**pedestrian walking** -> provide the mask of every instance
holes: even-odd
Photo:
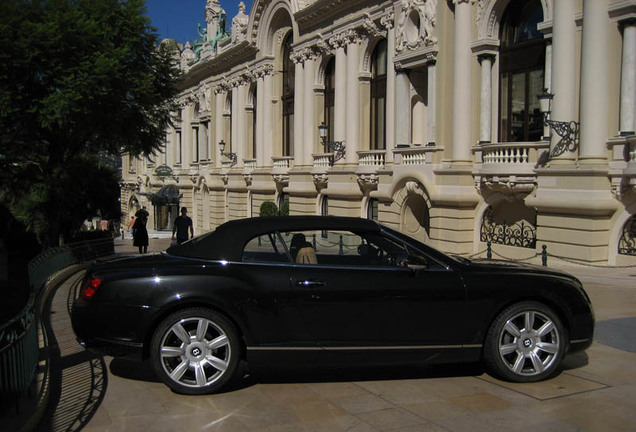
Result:
[[[133,245],[139,247],[139,254],[147,253],[147,250],[149,242],[149,238],[146,226],[147,219],[143,217],[137,217],[134,223],[133,228]]]
[[[182,206],[181,211],[181,215],[176,217],[173,227],[172,240],[174,240],[176,234],[176,238],[178,245],[186,241],[194,236],[193,225],[192,219],[187,215],[187,208]]]
[[[135,221],[135,217],[133,216],[132,215],[128,225],[128,229],[131,236],[132,238],[133,236],[133,228]]]

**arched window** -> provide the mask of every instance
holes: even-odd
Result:
[[[325,70],[324,85],[325,83],[324,98],[324,121],[328,128],[327,133],[326,142],[334,142],[334,126],[335,120],[334,116],[335,96],[335,58],[332,57],[328,62]]]
[[[294,95],[295,73],[295,66],[293,62],[290,58],[291,51],[291,46],[293,42],[291,31],[283,42],[283,72],[282,77],[283,81],[282,86],[282,123],[283,146],[282,148],[283,156],[292,156],[294,144],[293,142],[294,134]]]
[[[386,149],[386,85],[387,63],[387,41],[384,39],[378,42],[374,51],[372,61],[371,98],[370,105],[371,113],[370,130],[371,144],[370,146],[373,150]]]
[[[540,112],[539,102],[536,96],[541,93],[544,85],[545,42],[537,28],[537,24],[543,21],[543,13],[540,0],[521,1],[511,2],[503,14],[500,37],[501,41],[500,60],[500,142],[540,141],[543,131],[543,118]]]

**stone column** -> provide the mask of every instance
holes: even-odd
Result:
[[[303,161],[303,127],[304,115],[303,117],[304,93],[304,77],[303,56],[299,54],[296,54],[293,59],[295,66],[294,97],[293,144],[294,165],[301,165]]]
[[[633,135],[636,130],[636,19],[632,18],[621,22],[623,29],[623,39],[622,62],[620,104],[620,133],[622,136]]]
[[[257,101],[255,109],[256,113],[256,131],[255,136],[256,144],[255,142],[256,153],[254,156],[257,162],[257,166],[261,167],[265,165],[265,133],[263,117],[266,111],[265,104],[265,82],[263,76],[259,76],[257,80],[256,89],[256,97]]]
[[[554,2],[553,38],[552,81],[551,87],[554,93],[551,112],[550,116],[551,120],[569,122],[575,120],[576,110],[575,102],[576,92],[576,28],[575,17],[577,0],[559,0]],[[553,155],[550,159],[574,160],[574,153],[566,151],[559,155]],[[551,136],[550,149],[552,153],[561,139],[554,131]]]
[[[239,101],[239,88],[237,84],[232,87],[232,94],[231,127],[231,146],[228,145],[226,148],[226,152],[232,152],[237,154],[237,164],[242,163],[242,159],[243,155],[239,152],[240,148],[239,135],[239,112],[240,108]]]
[[[551,94],[552,60],[552,42],[551,38],[546,41],[545,54],[544,79],[544,88]],[[550,127],[546,124],[544,124],[543,139],[547,141],[550,139]]]
[[[452,124],[453,128],[452,151],[452,161],[471,163],[471,122],[472,100],[472,71],[471,30],[474,24],[471,15],[471,5],[474,0],[453,0],[455,4],[454,51],[454,74],[453,97],[453,113]]]
[[[275,102],[273,96],[273,69],[267,73],[264,78],[264,96],[263,127],[264,131],[263,140],[264,166],[272,166],[272,157],[274,153],[273,146],[273,133],[274,129],[273,120],[273,103]]]
[[[437,96],[436,87],[436,59],[432,59],[427,62],[427,94],[428,98],[427,115],[427,145],[432,146],[436,145],[436,94]]]
[[[395,96],[396,74],[394,66],[395,50],[395,30],[392,24],[393,20],[385,20],[387,27],[387,65],[386,88],[386,151],[385,160],[388,163],[393,161],[393,152],[391,151],[396,145],[395,137],[396,123],[395,111],[393,108],[395,105]]]
[[[302,144],[303,148],[303,165],[313,165],[313,160],[312,155],[315,151],[316,140],[318,132],[315,116],[315,95],[314,91],[315,83],[315,58],[312,56],[305,61],[304,68],[304,91],[303,95],[304,101],[304,107],[303,116],[304,114],[303,129],[304,135]]]
[[[335,90],[334,113],[334,140],[339,141],[344,141],[346,138],[346,123],[347,101],[347,57],[343,44],[335,44],[336,48],[335,61]]]
[[[192,162],[192,117],[193,107],[191,103],[187,103],[189,104],[183,109],[182,136],[182,145],[181,164],[182,168],[189,168]]]
[[[360,106],[359,59],[359,43],[358,34],[350,35],[347,47],[347,88],[346,95],[347,99],[346,122],[346,163],[357,163],[357,152],[359,145],[360,115]]]
[[[410,94],[410,84],[408,75],[406,70],[402,69],[396,69],[395,88],[395,141],[396,147],[402,145],[409,145],[411,142],[410,136],[411,132]]]
[[[480,144],[492,143],[492,66],[495,59],[495,54],[482,54],[478,56],[481,66],[481,78],[480,101]]]
[[[609,19],[606,0],[584,0],[582,42],[580,98],[580,142],[579,159],[606,159],[607,124],[608,92],[608,42]]]

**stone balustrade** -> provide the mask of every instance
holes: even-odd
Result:
[[[386,150],[372,150],[368,151],[357,151],[359,162],[357,163],[361,166],[383,167],[385,164]]]

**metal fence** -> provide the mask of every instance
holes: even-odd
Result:
[[[114,254],[114,242],[112,238],[78,242],[47,250],[36,257],[29,264],[29,286],[23,289],[30,289],[30,294],[26,303],[20,312],[6,322],[0,325],[0,414],[6,414],[9,410],[22,411],[20,405],[21,401],[32,399],[29,395],[29,390],[33,385],[36,378],[36,371],[39,359],[38,325],[42,308],[40,303],[44,300],[41,294],[44,287],[58,272],[69,266],[89,261],[96,258]]]

